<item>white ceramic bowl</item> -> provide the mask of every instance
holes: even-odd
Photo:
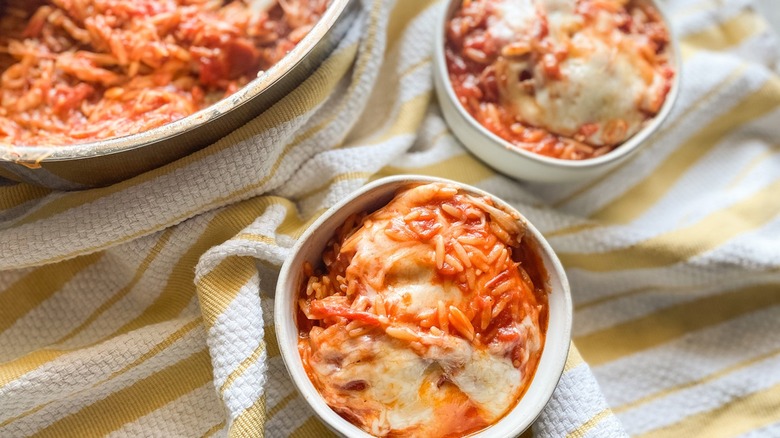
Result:
[[[450,82],[445,57],[445,32],[447,20],[455,13],[462,0],[450,0],[439,20],[435,42],[434,65],[434,79],[438,100],[447,123],[459,139],[473,154],[492,167],[505,174],[521,180],[548,182],[559,182],[579,180],[601,174],[623,162],[635,153],[659,127],[669,114],[677,98],[680,80],[680,51],[669,20],[660,2],[652,0],[645,0],[658,10],[669,31],[671,59],[675,72],[671,88],[660,111],[641,130],[610,152],[599,157],[583,160],[565,160],[543,156],[519,148],[488,130],[472,117],[460,103]]]
[[[489,196],[495,200],[497,206],[508,211],[517,211],[502,200],[470,186],[439,178],[406,175],[380,179],[360,189],[324,213],[302,236],[281,269],[276,289],[274,322],[278,342],[285,365],[297,389],[322,421],[335,432],[346,437],[367,437],[371,436],[338,415],[325,402],[306,374],[297,348],[298,332],[295,318],[299,288],[304,278],[303,265],[306,260],[317,267],[328,241],[350,214],[363,211],[373,211],[387,204],[394,196],[398,189],[414,183],[446,182],[478,195]],[[540,413],[550,398],[561,376],[568,353],[570,342],[572,318],[572,307],[569,286],[564,270],[550,246],[534,226],[520,216],[527,230],[525,237],[535,240],[549,278],[549,318],[546,339],[539,365],[526,393],[508,414],[492,426],[469,437],[490,438],[515,437],[527,429]]]

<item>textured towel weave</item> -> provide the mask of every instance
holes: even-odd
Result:
[[[273,292],[278,270],[298,235],[329,206],[369,180],[390,174],[413,173],[442,176],[479,186],[511,202],[548,236],[568,270],[575,302],[574,347],[555,395],[533,428],[535,437],[699,436],[780,436],[780,209],[780,83],[777,66],[779,44],[747,1],[667,1],[684,52],[682,95],[669,121],[636,159],[600,178],[571,185],[520,184],[496,174],[467,153],[444,124],[432,95],[431,60],[433,34],[440,2],[364,0],[359,19],[325,63],[303,84],[274,107],[214,145],[164,167],[111,187],[71,193],[54,192],[21,184],[0,187],[0,436],[219,436],[319,437],[328,435],[287,379],[272,329]]]

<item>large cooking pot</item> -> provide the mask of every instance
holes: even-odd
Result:
[[[280,61],[234,94],[198,112],[177,121],[140,133],[104,140],[65,146],[20,146],[0,145],[0,177],[61,190],[74,190],[108,185],[137,175],[176,160],[208,145],[244,124],[278,101],[311,74],[336,45],[351,24],[358,10],[356,0],[332,0],[321,19],[294,49]]]

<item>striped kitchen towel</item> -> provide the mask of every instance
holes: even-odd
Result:
[[[780,436],[780,167],[780,81],[777,64],[780,45],[747,0],[667,0],[684,52],[682,93],[670,120],[635,159],[606,175],[582,183],[559,185],[518,183],[496,174],[467,153],[444,124],[432,94],[431,63],[433,24],[443,5],[433,0],[363,0],[360,18],[328,59],[307,81],[262,115],[210,147],[164,167],[110,187],[65,194],[18,183],[0,186],[0,436],[216,436],[320,437],[329,435],[287,380],[273,332],[271,312],[276,275],[293,242],[321,212],[369,180],[391,174],[412,173],[442,176],[479,186],[511,202],[548,236],[568,270],[575,300],[574,346],[554,397],[532,429],[535,437],[687,436]]]

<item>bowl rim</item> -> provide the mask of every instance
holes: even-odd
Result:
[[[518,147],[490,131],[475,119],[463,106],[455,94],[449,75],[445,57],[446,35],[446,23],[455,11],[457,6],[463,0],[448,0],[438,20],[435,42],[433,74],[440,80],[435,81],[439,89],[446,95],[448,102],[462,118],[468,122],[470,127],[486,138],[492,145],[506,149],[522,157],[552,168],[581,169],[593,168],[619,161],[634,152],[650,138],[668,117],[677,101],[679,94],[682,62],[678,39],[664,6],[658,0],[639,0],[651,4],[659,13],[669,32],[670,59],[675,69],[675,74],[669,91],[659,112],[647,121],[641,129],[615,148],[602,156],[580,160],[569,160],[541,155]]]
[[[371,436],[343,418],[328,406],[303,369],[297,348],[290,349],[286,346],[297,338],[297,323],[293,320],[294,333],[288,330],[290,319],[280,317],[287,314],[298,288],[294,286],[295,262],[301,262],[303,250],[324,224],[356,200],[386,186],[400,186],[406,184],[438,182],[452,184],[477,195],[488,196],[496,202],[497,206],[517,214],[526,228],[526,235],[532,235],[548,271],[554,272],[560,283],[558,312],[561,316],[554,325],[548,320],[547,334],[555,326],[560,335],[553,340],[547,337],[539,364],[525,392],[511,411],[492,425],[469,436],[475,438],[494,437],[495,427],[501,424],[508,428],[506,437],[513,437],[523,432],[536,420],[551,398],[563,374],[570,350],[573,315],[573,307],[569,283],[564,268],[550,245],[538,229],[510,204],[498,197],[473,186],[444,178],[414,175],[398,175],[378,179],[351,193],[326,211],[304,232],[291,249],[282,265],[275,290],[274,315],[274,325],[277,341],[285,367],[296,389],[319,418],[331,429],[344,436],[366,438]],[[527,415],[512,415],[514,411],[531,392],[532,385],[534,389],[533,394],[538,394]],[[536,384],[542,362],[547,356],[546,379]],[[558,347],[552,350],[551,344]]]
[[[335,24],[353,0],[331,0],[322,16],[298,44],[279,61],[253,79],[233,94],[213,104],[185,117],[142,132],[116,137],[82,143],[55,146],[45,145],[38,146],[24,145],[16,145],[0,142],[0,161],[37,165],[42,162],[63,161],[96,157],[121,153],[148,146],[188,132],[221,117],[225,116],[246,104],[256,96],[269,89],[302,62]]]

